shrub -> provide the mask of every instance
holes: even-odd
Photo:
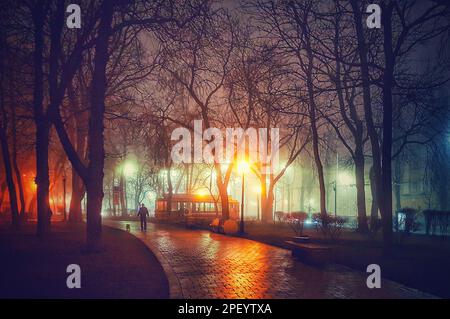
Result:
[[[346,219],[338,216],[337,217],[327,214],[318,213],[313,215],[313,222],[315,223],[317,231],[321,231],[325,237],[329,237],[331,239],[335,240],[339,238],[342,232],[343,227],[346,222]]]
[[[281,223],[286,221],[287,217],[287,215],[282,211],[275,211],[274,216],[275,214],[276,219]]]
[[[407,236],[409,236],[411,232],[417,231],[420,227],[420,223],[417,221],[418,217],[418,213],[416,209],[405,207],[407,208],[403,208],[396,213],[397,217],[394,222],[395,227],[398,232],[402,232]]]
[[[288,214],[286,220],[294,232],[296,236],[302,236],[304,225],[305,220],[308,218],[308,214],[305,212],[293,212],[289,214]]]
[[[448,233],[448,230],[450,226],[450,211],[441,211],[437,210],[427,209],[422,212],[423,216],[424,214],[426,234],[437,235],[436,229],[437,231],[438,227],[441,234],[444,239]]]
[[[420,224],[418,221],[418,217],[419,215],[416,209],[406,207],[396,212],[394,222],[394,226],[397,232],[398,236],[398,242],[400,243],[404,238],[409,236],[413,232],[419,230]]]

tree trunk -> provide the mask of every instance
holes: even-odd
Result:
[[[356,107],[353,102],[353,99],[348,100],[348,108],[350,112],[350,119],[347,115],[347,106],[344,100],[341,78],[341,72],[340,51],[339,45],[340,39],[339,26],[340,18],[338,14],[335,27],[335,36],[334,51],[336,58],[336,76],[335,80],[340,112],[344,122],[354,138],[355,148],[354,152],[351,151],[355,165],[355,174],[357,195],[358,231],[364,233],[368,231],[365,200],[365,185],[364,170],[365,166],[364,151],[364,141],[363,143],[364,128]],[[344,139],[343,134],[338,134],[339,137],[349,150],[350,148]],[[335,200],[337,195],[336,190],[337,185],[335,185]],[[339,129],[337,127],[336,129],[339,133]]]
[[[123,168],[122,170],[119,177],[119,183],[120,195],[119,193],[120,199],[121,213],[122,217],[126,217],[127,215],[127,210],[125,198],[125,187]]]
[[[319,145],[319,140],[317,128],[316,123],[316,110],[317,106],[314,100],[314,92],[312,80],[312,55],[311,53],[310,61],[310,65],[307,72],[307,85],[308,89],[309,109],[310,123],[311,127],[312,139],[312,143],[314,159],[315,164],[318,175],[319,188],[320,194],[320,214],[327,214],[326,207],[326,190],[325,186],[324,177],[323,167],[320,156]]]
[[[266,183],[267,177],[266,179],[267,174],[261,174],[260,183],[261,192],[260,196],[261,208],[261,222],[266,223],[270,222],[270,220],[267,209],[267,187]]]
[[[72,84],[68,84],[68,95],[70,107],[74,113],[74,118],[72,130],[73,134],[72,140],[75,140],[75,150],[79,157],[84,161],[86,160],[87,133],[85,128],[87,120],[87,112],[82,110],[80,100],[75,93]],[[82,222],[82,201],[85,195],[85,186],[83,180],[74,168],[72,168],[72,193],[69,208],[69,221],[76,223]],[[81,99],[85,102],[85,97]],[[83,91],[82,96],[85,96]]]
[[[378,134],[374,123],[372,111],[370,87],[370,81],[367,51],[367,47],[365,41],[364,31],[362,23],[362,15],[359,7],[360,3],[355,0],[350,0],[354,16],[356,33],[358,44],[358,52],[361,68],[361,76],[363,92],[363,101],[364,111],[369,138],[371,142],[373,165],[373,184],[374,184],[377,201],[377,205],[380,209],[383,220],[384,219],[383,200],[384,195],[382,186],[381,157],[381,153]],[[392,242],[388,230],[383,228],[387,233],[383,239],[385,248],[391,246]]]
[[[358,231],[359,231],[365,234],[368,230],[365,195],[365,183],[364,170],[365,166],[364,161],[364,155],[361,149],[358,149],[355,153],[355,173],[356,181],[357,199],[358,221]]]
[[[20,170],[18,166],[17,159],[16,150],[13,150],[13,156],[12,161],[17,183],[19,193],[20,209],[20,218],[23,219],[25,214],[25,200],[23,186]]]
[[[229,205],[228,194],[226,185],[225,185],[218,180],[217,183],[217,185],[219,192],[221,202],[222,212],[222,218],[223,220],[227,220],[230,218],[229,209]]]
[[[50,230],[50,222],[52,214],[49,203],[49,188],[50,184],[48,159],[49,139],[49,125],[47,119],[41,117],[41,118],[38,122],[36,130],[36,164],[37,203],[37,212],[38,216],[37,231],[38,236],[45,236]]]
[[[10,159],[7,137],[5,133],[5,129],[2,125],[0,128],[0,139],[2,152],[7,184],[8,188],[11,212],[12,216],[12,225],[14,229],[18,230],[20,226],[19,219],[19,214],[17,200],[16,189],[14,183],[13,176]]]
[[[3,179],[0,183],[0,214],[2,211],[2,207],[5,194],[5,193],[7,186],[5,181],[4,183]]]
[[[267,191],[266,197],[264,203],[264,209],[263,214],[265,217],[264,222],[268,223],[273,222],[274,199],[274,197],[273,188],[269,187],[269,188]]]
[[[288,2],[294,12],[294,15],[297,25],[301,29],[307,58],[305,63],[301,57],[299,57],[299,61],[302,67],[306,68],[305,72],[306,78],[306,83],[310,123],[310,127],[312,139],[312,143],[314,160],[318,175],[319,188],[320,194],[320,214],[326,214],[326,192],[323,168],[319,150],[319,138],[317,128],[317,120],[316,111],[318,110],[315,98],[314,79],[314,55],[311,43],[311,36],[306,21],[308,20],[310,12],[310,7],[303,9],[307,11],[302,12],[302,18],[297,9],[295,2]]]
[[[18,145],[17,136],[17,120],[15,108],[13,99],[11,98],[10,104],[11,102],[12,124],[12,136],[13,140],[12,145],[12,162],[16,178],[19,193],[20,207],[20,217],[23,221],[25,213],[25,199],[22,178],[19,167],[18,163],[17,154],[17,143]],[[14,89],[11,84],[13,83],[10,80],[10,90]]]
[[[269,223],[273,222],[274,199],[274,186],[272,185],[267,186],[266,182],[267,178],[267,174],[262,174],[260,182],[261,192],[260,196],[261,208],[261,221],[264,223]],[[272,178],[269,179],[272,180]]]
[[[44,87],[43,64],[44,36],[44,25],[45,13],[42,4],[37,4],[33,9],[34,37],[33,68],[34,68],[33,101],[33,109],[36,128],[36,143],[35,147],[36,155],[36,173],[37,195],[37,235],[41,237],[50,232],[50,227],[51,211],[49,205],[49,187],[48,158],[49,136],[49,128],[50,124],[43,108],[43,93]]]
[[[375,184],[375,179],[373,167],[371,167],[369,173],[370,182],[372,197],[371,211],[371,215],[370,224],[371,230],[374,230],[376,226],[378,219],[378,201]]]
[[[6,61],[5,57],[6,41],[4,30],[0,30],[0,43],[1,47],[0,66],[0,106],[1,115],[0,130],[0,140],[2,153],[7,185],[9,193],[10,206],[12,217],[12,225],[14,229],[19,229],[20,225],[16,190],[14,182],[11,164],[11,160],[8,143],[8,120],[5,103],[5,65]]]
[[[69,221],[72,222],[78,223],[82,221],[82,201],[84,197],[85,190],[84,183],[75,170],[72,170],[72,192],[69,210]]]
[[[103,195],[104,159],[105,155],[104,146],[104,124],[105,96],[107,83],[106,74],[106,69],[109,59],[108,46],[112,28],[113,5],[112,1],[104,0],[101,5],[102,11],[98,34],[95,46],[94,69],[91,86],[91,91],[90,108],[91,114],[89,122],[89,141],[88,145],[89,163],[88,173],[86,186],[87,192],[87,243],[89,248],[94,249],[99,246],[101,239],[101,214]]]
[[[393,240],[392,217],[392,168],[391,164],[392,154],[392,130],[393,118],[392,120],[393,109],[392,90],[394,83],[394,68],[395,62],[392,44],[392,28],[391,21],[394,4],[391,0],[387,5],[383,6],[382,14],[383,28],[383,42],[385,65],[383,76],[383,91],[382,95],[383,105],[383,134],[382,155],[381,159],[382,163],[381,179],[381,183],[383,191],[382,196],[380,196],[380,208],[383,221],[383,230],[384,248],[386,253],[390,252]]]
[[[100,176],[94,176],[90,177],[88,183],[86,187],[87,193],[87,244],[89,249],[94,250],[98,249],[101,243],[101,234],[102,230],[101,221],[101,214],[103,195],[103,191],[102,187],[103,181],[103,172]]]

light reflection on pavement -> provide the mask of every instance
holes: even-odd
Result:
[[[149,223],[146,233],[139,230],[139,222],[126,222],[104,221],[104,224],[125,230],[125,225],[130,224],[132,234],[139,238],[153,251],[157,250],[157,255],[162,255],[165,262],[170,268],[181,288],[182,298],[428,298],[432,296],[384,279],[380,289],[368,289],[366,285],[367,275],[339,265],[331,265],[321,268],[308,265],[292,258],[290,251],[250,240],[213,233],[206,230],[194,230],[172,225]]]

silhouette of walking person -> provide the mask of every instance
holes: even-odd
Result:
[[[147,229],[147,218],[149,215],[148,209],[147,209],[143,203],[142,203],[137,215],[141,218],[140,219],[141,230],[144,231]]]

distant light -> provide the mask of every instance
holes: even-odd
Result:
[[[353,176],[350,174],[346,172],[340,172],[338,178],[338,183],[342,185],[347,186],[352,185],[354,182]]]
[[[124,163],[123,172],[126,177],[129,177],[135,175],[136,171],[137,171],[136,164],[132,162],[128,161]]]
[[[171,177],[177,179],[180,174],[178,170],[174,169],[173,169],[169,172],[171,172]]]
[[[209,194],[209,191],[208,190],[203,188],[204,189],[199,189],[196,193],[196,195],[201,196],[205,196]]]
[[[244,174],[248,172],[250,170],[250,166],[248,162],[246,161],[240,161],[238,164],[238,171],[240,174]]]

